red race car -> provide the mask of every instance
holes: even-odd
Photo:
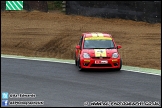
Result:
[[[122,66],[122,60],[119,54],[118,49],[122,48],[121,47],[121,45],[116,45],[114,40],[110,34],[106,33],[93,32],[91,33],[82,33],[81,38],[78,45],[76,45],[75,54],[75,63],[78,68],[80,71],[84,69],[113,69],[120,70]]]

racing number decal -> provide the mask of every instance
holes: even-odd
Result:
[[[106,53],[106,49],[94,49],[95,53],[95,57],[101,57],[99,56],[103,57],[107,57]]]
[[[92,35],[92,37],[94,37],[98,35],[95,33],[91,33]]]
[[[101,33],[91,33],[92,35],[92,37],[100,36],[100,37],[104,35]]]

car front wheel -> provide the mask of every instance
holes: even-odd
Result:
[[[80,71],[84,70],[81,68],[80,62],[80,58],[77,63],[78,70]]]
[[[76,57],[75,55],[75,64],[77,67],[77,62]]]
[[[122,67],[122,59],[120,59],[120,67],[115,70],[120,71]]]

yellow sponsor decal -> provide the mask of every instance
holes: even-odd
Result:
[[[95,53],[95,57],[107,57],[106,53],[106,49],[94,49]]]
[[[85,40],[112,40],[112,38],[102,37],[88,37],[90,38],[85,38]]]

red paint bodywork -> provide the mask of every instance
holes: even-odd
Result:
[[[82,33],[82,36],[81,36],[83,40],[81,43],[81,45],[77,44],[79,45],[76,45],[75,54],[75,60],[78,61],[76,60],[80,59],[80,62],[81,68],[86,69],[91,69],[89,68],[96,69],[103,69],[116,68],[120,68],[120,65],[121,61],[120,63],[121,58],[119,53],[118,50],[120,47],[121,49],[121,45],[119,45],[117,46],[114,40],[110,34],[104,33],[103,34],[104,36],[112,38],[112,42],[113,41],[116,48],[117,49],[106,49],[106,51],[107,57],[101,57],[103,58],[97,57],[95,57],[95,53],[94,49],[83,49],[84,42],[84,38],[87,37],[92,37],[91,33]],[[95,64],[95,60],[96,61],[98,60],[102,61],[104,60],[108,61],[108,64]],[[83,54],[84,52],[88,53],[90,56],[90,58],[83,58]],[[112,58],[112,54],[115,52],[117,52],[119,56],[117,57],[119,58]],[[118,64],[116,67],[115,64]]]

